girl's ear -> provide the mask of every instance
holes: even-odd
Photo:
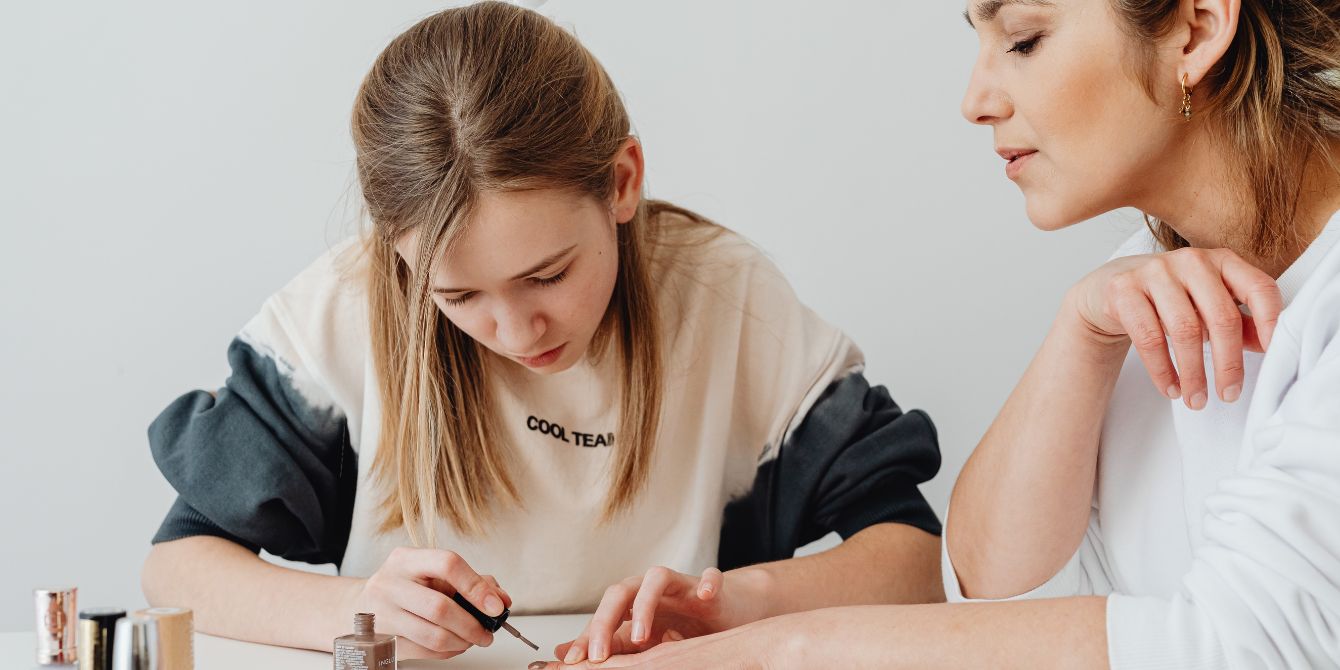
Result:
[[[622,224],[632,220],[642,199],[642,186],[644,171],[644,161],[640,142],[634,137],[630,136],[621,147],[614,160],[614,196],[610,207],[616,223]]]

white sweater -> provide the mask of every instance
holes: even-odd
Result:
[[[1278,281],[1286,305],[1267,355],[1247,354],[1244,390],[1240,402],[1226,405],[1213,397],[1202,412],[1159,396],[1133,351],[1123,367],[1103,425],[1095,497],[1089,527],[1074,557],[1050,580],[1016,599],[1106,594],[1109,660],[1113,669],[1286,668],[1340,667],[1340,244],[1340,213]],[[1140,231],[1113,257],[1150,252],[1158,247],[1147,231]],[[966,601],[946,549],[943,572],[949,601]],[[1213,372],[1207,346],[1206,369]]]

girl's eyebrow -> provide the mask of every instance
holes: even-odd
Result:
[[[512,280],[519,280],[536,273],[555,263],[567,255],[577,247],[576,243],[547,257],[527,270],[512,277]],[[458,288],[432,287],[432,293],[460,293],[467,292],[471,289]]]
[[[536,273],[555,263],[576,248],[574,244],[544,259],[524,272],[520,273],[512,278],[514,280],[519,280]]]
[[[976,22],[967,10],[962,14],[964,18],[974,30],[978,23],[992,22],[1003,7],[1013,4],[1020,4],[1032,6],[1053,7],[1054,3],[1049,0],[988,0],[977,5],[975,12]]]

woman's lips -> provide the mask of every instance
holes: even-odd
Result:
[[[997,153],[1007,160],[1006,169],[1007,177],[1012,180],[1016,179],[1033,156],[1037,153],[1036,150],[1002,150]]]
[[[534,368],[543,368],[556,362],[566,345],[566,343],[536,356],[530,357],[519,357],[517,360],[527,367]]]

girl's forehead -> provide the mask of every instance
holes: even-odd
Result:
[[[589,240],[608,223],[609,215],[594,198],[555,190],[551,191],[519,191],[482,194],[452,240],[449,248],[434,264],[433,272],[440,279],[451,285],[509,280],[532,269],[544,259],[554,260]],[[412,263],[419,252],[420,231],[415,229],[397,241],[397,251]]]

